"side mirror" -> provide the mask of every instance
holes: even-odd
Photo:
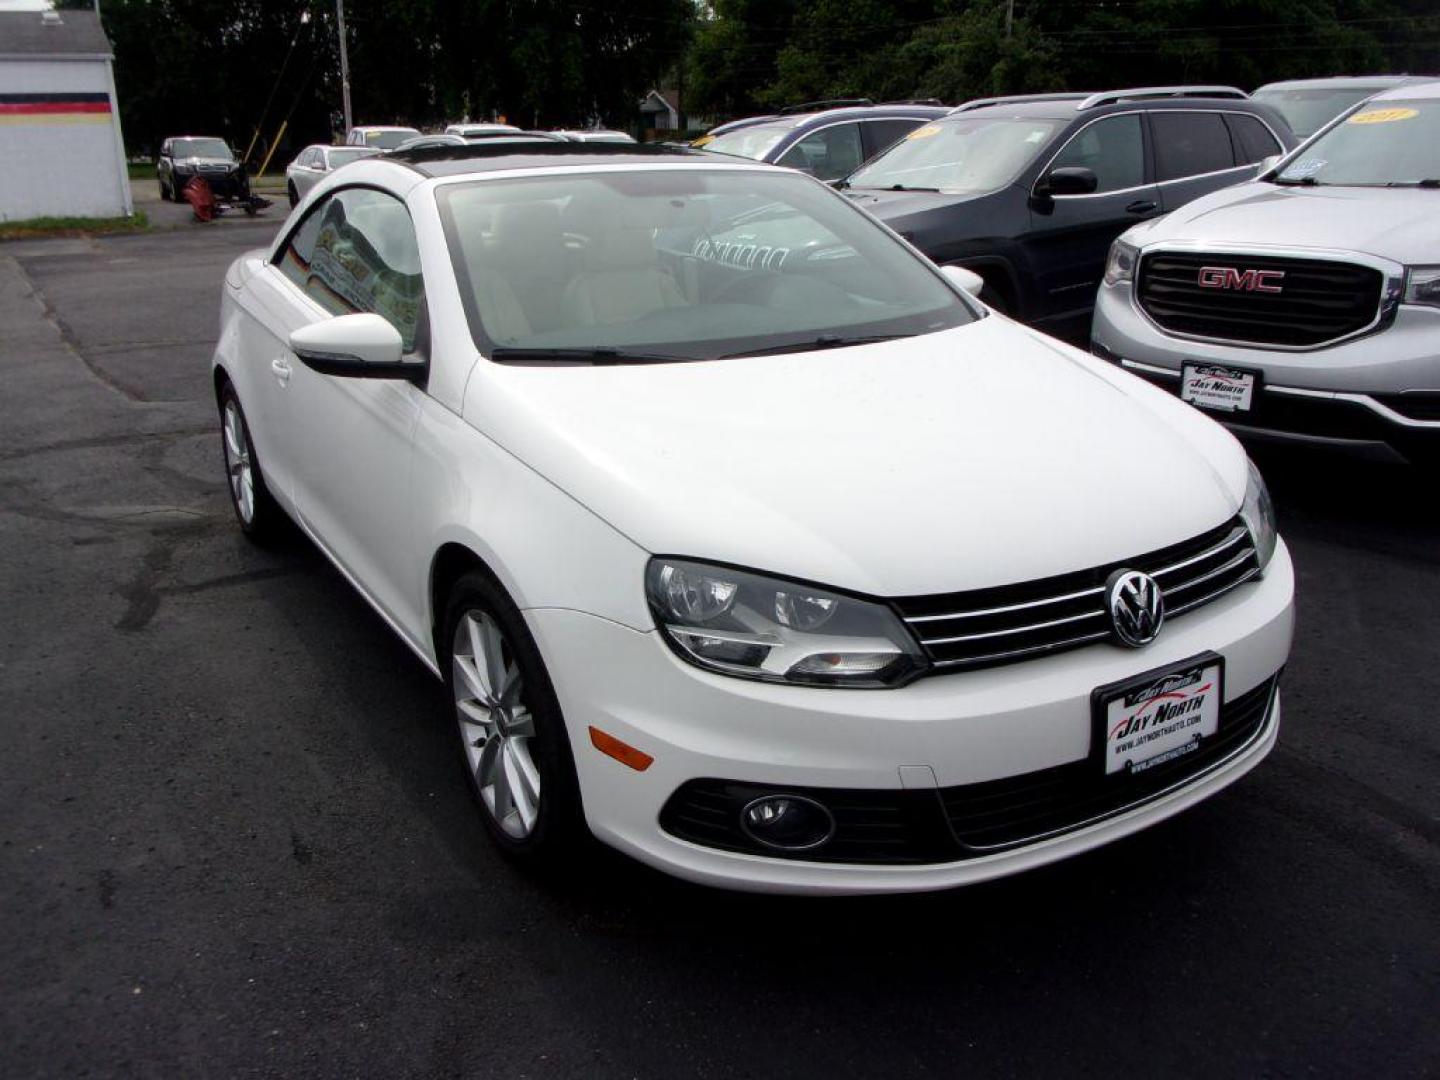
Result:
[[[941,273],[954,285],[969,295],[973,296],[978,298],[984,286],[984,279],[977,273],[958,265],[940,266]]]
[[[403,342],[400,334],[389,321],[374,313],[359,313],[330,318],[295,330],[289,337],[290,348],[305,365],[322,374],[344,377],[396,379],[413,379],[424,373],[427,366],[423,361],[407,361],[403,359]]]
[[[1036,195],[1042,197],[1056,197],[1092,194],[1098,189],[1098,178],[1092,169],[1079,166],[1068,166],[1054,169],[1037,183],[1035,190]]]
[[[1262,176],[1274,168],[1282,159],[1283,155],[1269,155],[1262,159],[1257,165],[1256,177]]]

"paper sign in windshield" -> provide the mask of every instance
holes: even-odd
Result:
[[[1418,110],[1411,108],[1389,108],[1368,110],[1354,114],[1347,122],[1351,124],[1365,124],[1384,123],[1402,121],[1414,118],[1418,115]]]

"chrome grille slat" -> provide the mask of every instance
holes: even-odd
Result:
[[[1087,611],[1080,614],[1046,622],[1029,624],[993,631],[942,638],[921,638],[922,644],[929,645],[948,644],[957,642],[986,639],[1051,628],[1087,619],[1092,619],[1101,614],[1101,611]]]
[[[1110,637],[1103,584],[1116,569],[1140,569],[1156,579],[1166,598],[1166,619],[1199,608],[1260,574],[1249,530],[1238,517],[1180,544],[1132,558],[1052,578],[959,594],[900,598],[892,602],[905,622],[911,627],[936,671],[949,672],[1002,664],[1090,644]]]

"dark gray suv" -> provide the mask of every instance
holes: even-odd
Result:
[[[1066,94],[975,100],[910,133],[882,155],[855,171],[841,185],[850,196],[941,265],[961,265],[985,278],[984,300],[995,308],[1050,332],[1079,339],[1085,336],[1111,241],[1135,223],[1170,211],[1202,195],[1253,177],[1258,162],[1294,147],[1294,136],[1280,114],[1229,87],[1160,87],[1091,94]]]

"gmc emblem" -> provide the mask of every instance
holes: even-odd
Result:
[[[1279,283],[1285,276],[1285,271],[1249,269],[1242,271],[1232,267],[1206,266],[1199,269],[1198,284],[1202,288],[1281,293],[1284,289]]]

